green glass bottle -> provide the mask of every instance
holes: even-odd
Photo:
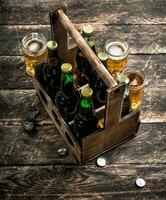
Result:
[[[87,84],[89,80],[93,77],[94,73],[93,72],[93,68],[89,62],[86,58],[82,53],[80,49],[79,49],[76,56],[77,68],[77,82],[78,86],[81,86]],[[96,53],[95,43],[93,37],[93,32],[94,34],[93,27],[90,25],[85,25],[87,26],[83,26],[82,31],[82,35],[86,42],[92,50]]]
[[[69,63],[63,63],[61,67],[61,78],[60,91],[56,93],[55,102],[57,106],[59,111],[66,122],[72,121],[74,116],[77,112],[78,97],[77,96],[74,89],[73,80],[72,65]]]
[[[43,72],[45,83],[45,89],[46,89],[48,94],[51,98],[53,101],[55,98],[56,93],[59,89],[60,85],[60,83],[61,65],[57,50],[58,46],[57,42],[53,41],[49,41],[48,43],[47,41],[47,54],[48,52],[47,60],[43,65]]]
[[[122,108],[121,117],[122,117],[126,115],[130,112],[131,108],[131,101],[130,99],[128,86],[129,82],[129,78],[127,76],[123,75],[119,75],[118,78],[118,82],[120,83],[125,82],[126,84],[124,96],[123,100],[123,104]]]
[[[84,137],[97,130],[98,120],[97,114],[95,112],[93,102],[93,90],[88,86],[89,87],[84,87],[81,91],[81,96],[82,96],[80,100],[79,108],[79,112],[74,118],[74,131],[78,140],[79,140]]]

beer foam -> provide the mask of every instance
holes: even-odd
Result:
[[[127,46],[121,42],[117,42],[119,41],[115,42],[111,42],[106,45],[106,51],[107,51],[109,55],[109,59],[110,58],[113,60],[120,60],[126,57],[127,50]]]
[[[41,48],[39,43],[37,42],[33,42],[28,46],[30,47],[28,47],[30,52],[35,53],[37,53]]]
[[[123,53],[124,52],[123,49],[118,46],[110,46],[109,51],[108,53],[115,56],[121,56]]]
[[[138,84],[137,80],[136,79],[132,80],[129,84],[131,86],[137,86]]]

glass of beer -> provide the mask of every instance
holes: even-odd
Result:
[[[129,93],[131,101],[131,106],[133,111],[134,110],[140,107],[141,103],[141,99],[144,94],[145,82],[146,82],[145,80],[145,76],[143,72],[138,68],[130,68],[132,69],[126,68],[123,73],[124,74],[129,78],[129,86],[128,84],[129,89]]]
[[[109,56],[108,60],[107,61],[107,68],[112,75],[113,73],[113,75],[118,73],[122,73],[126,65],[128,54],[128,47],[127,43],[120,40],[114,41],[110,40],[107,40],[105,44],[105,49]]]
[[[24,55],[24,58],[26,66],[26,71],[30,76],[34,76],[35,74],[35,70],[34,68],[35,64],[36,64],[43,61],[47,59],[47,52],[46,43],[46,39],[42,34],[36,33],[31,33],[23,38],[22,42],[22,46]]]

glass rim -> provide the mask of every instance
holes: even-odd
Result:
[[[105,49],[109,56],[116,57],[116,58],[125,57],[128,55],[129,51],[129,47],[127,43],[128,42],[126,42],[122,40],[117,38],[118,39],[116,39],[112,38],[114,39],[109,39],[105,42],[105,46],[104,44]],[[121,44],[125,45],[126,49],[121,55],[113,55],[109,53],[106,47],[109,43],[117,43],[115,42],[123,43]]]
[[[143,83],[140,85],[136,86],[132,85],[134,86],[130,85],[128,85],[128,88],[133,90],[137,90],[143,88],[146,84],[145,85],[146,81],[146,77],[144,73],[140,68],[136,67],[131,67],[133,68],[125,68],[123,72],[121,73],[125,75],[125,73],[129,72],[130,74],[131,72],[136,74],[140,76],[141,76],[142,80],[143,78]]]
[[[23,49],[28,55],[33,56],[38,56],[44,53],[47,49],[47,44],[46,46],[47,42],[45,36],[43,34],[35,32],[31,32],[31,33],[26,35],[26,36],[23,37],[22,42],[22,47]],[[44,43],[43,47],[39,50],[37,54],[35,54],[28,50],[25,46],[27,40],[32,38],[40,38]]]

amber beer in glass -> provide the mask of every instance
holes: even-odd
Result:
[[[35,64],[36,64],[43,61],[47,59],[47,54],[46,41],[45,37],[41,34],[37,33],[31,33],[23,38],[22,42],[22,46],[24,55],[24,58],[26,66],[26,71],[30,76],[34,76],[35,74],[35,70],[34,68]]]
[[[118,73],[122,73],[125,67],[127,61],[128,53],[128,46],[126,42],[121,42],[123,41],[117,40],[118,41],[107,40],[105,44],[105,49],[109,56],[109,57],[107,61],[107,67],[110,73],[114,74]]]
[[[132,110],[134,110],[140,107],[141,103],[142,96],[144,95],[145,81],[145,76],[141,69],[136,68],[132,68],[130,69],[125,69],[123,73],[124,74],[129,78],[129,92],[131,103]]]

